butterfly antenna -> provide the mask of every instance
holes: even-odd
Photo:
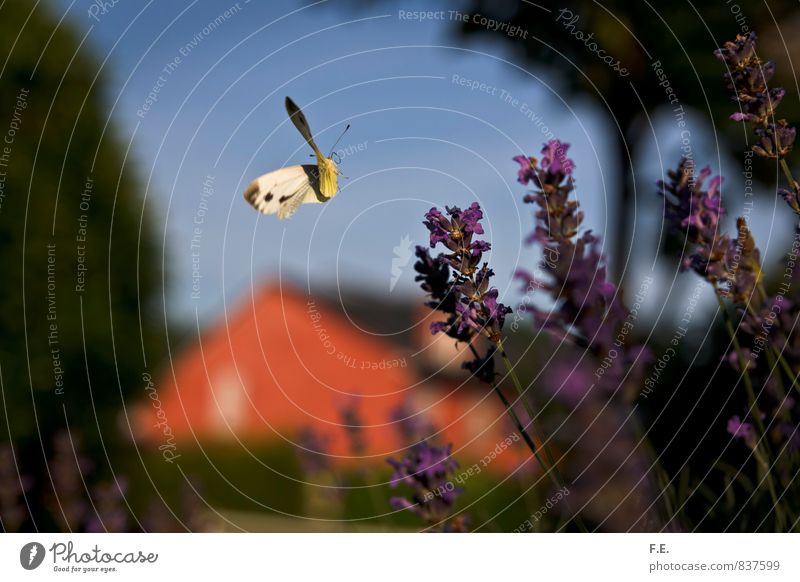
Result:
[[[341,140],[344,136],[346,132],[350,129],[350,124],[348,124],[334,144],[330,151],[329,158],[332,155],[336,147]]]

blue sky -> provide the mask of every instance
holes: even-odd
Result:
[[[147,187],[147,207],[165,244],[165,261],[172,282],[166,291],[170,310],[175,317],[207,320],[238,299],[249,286],[281,276],[313,290],[362,287],[388,300],[416,294],[411,259],[390,292],[394,250],[407,235],[414,244],[426,244],[422,216],[432,205],[467,205],[477,199],[485,209],[487,237],[494,244],[489,260],[497,273],[496,284],[512,303],[516,288],[510,276],[518,266],[533,266],[537,253],[519,244],[531,227],[531,209],[520,202],[525,190],[516,182],[516,165],[510,158],[524,152],[535,156],[550,132],[573,145],[569,153],[577,162],[578,196],[586,215],[586,227],[601,233],[613,232],[616,217],[615,194],[619,177],[609,170],[611,120],[588,99],[564,94],[558,74],[520,68],[500,42],[486,41],[464,45],[452,35],[452,21],[414,22],[398,18],[398,10],[431,9],[437,2],[380,3],[361,11],[346,10],[342,2],[254,1],[135,2],[119,0],[102,14],[90,0],[59,0],[53,4],[81,31],[104,64],[113,119],[125,141],[131,141],[131,158]],[[242,199],[243,188],[259,174],[288,165],[309,162],[309,149],[287,119],[282,100],[288,94],[303,107],[321,148],[327,151],[348,122],[352,126],[337,148],[343,151],[341,193],[327,205],[305,207],[287,222],[257,215]],[[649,269],[655,255],[661,211],[655,196],[637,209],[637,227],[641,232],[633,280]],[[667,119],[657,140],[643,140],[637,158],[645,180],[655,179],[660,169],[656,142],[670,167],[678,161],[678,137]],[[713,141],[697,138],[696,152],[714,161]],[[199,292],[192,297],[192,272],[201,274]],[[486,84],[484,90],[467,88],[460,79]],[[203,182],[212,184],[214,194],[203,196]],[[158,86],[158,93],[145,112],[148,95]],[[660,273],[668,287],[675,273]]]

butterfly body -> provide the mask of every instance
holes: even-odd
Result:
[[[317,151],[317,166],[319,170],[319,188],[322,195],[329,199],[335,196],[338,190],[338,169],[336,163],[330,158],[325,156]]]
[[[286,96],[286,108],[292,122],[313,150],[317,160],[316,166],[310,164],[286,167],[263,175],[252,181],[244,192],[244,197],[255,209],[264,214],[275,214],[282,220],[294,214],[303,203],[323,203],[335,196],[338,191],[338,178],[339,172],[336,164],[332,159],[321,152],[314,141],[309,125],[302,111],[290,98]]]

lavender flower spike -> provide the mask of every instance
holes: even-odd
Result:
[[[447,320],[435,322],[431,325],[431,333],[443,332],[459,341],[469,342],[477,335],[483,335],[496,345],[501,339],[501,333],[505,318],[512,310],[498,301],[498,291],[490,286],[490,280],[494,273],[485,262],[480,268],[484,252],[490,251],[491,245],[486,241],[474,239],[474,235],[483,234],[482,219],[484,213],[476,201],[463,211],[457,207],[446,207],[447,216],[434,207],[426,213],[424,223],[430,233],[430,246],[433,248],[442,243],[449,252],[440,254],[434,258],[422,247],[417,248],[418,261],[414,266],[419,274],[416,279],[422,283],[422,288],[429,293],[431,300],[426,305],[449,314]],[[483,361],[469,362],[468,366],[483,368]],[[449,281],[449,269],[453,270],[453,280]]]
[[[390,486],[394,488],[401,484],[407,485],[412,491],[411,498],[397,496],[390,499],[391,506],[398,510],[407,510],[419,516],[429,526],[440,526],[445,523],[458,497],[463,492],[462,488],[454,486],[452,479],[459,465],[451,456],[452,444],[445,447],[430,446],[425,440],[411,447],[407,455],[399,461],[391,458],[386,461],[395,469],[390,479]],[[448,530],[446,525],[443,530]]]
[[[756,34],[752,32],[746,36],[740,35],[734,41],[725,43],[723,47],[714,52],[715,56],[727,65],[728,71],[725,75],[728,89],[733,93],[733,100],[739,104],[740,111],[734,113],[729,117],[735,121],[752,123],[758,141],[752,146],[753,152],[758,156],[775,159],[784,159],[792,149],[796,134],[795,127],[789,127],[785,119],[774,120],[775,113],[785,94],[785,89],[781,87],[767,87],[775,72],[774,62],[761,60],[756,54]]]
[[[669,180],[659,182],[660,195],[665,198],[665,220],[672,234],[684,238],[690,244],[687,256],[683,258],[681,266],[683,270],[691,269],[710,282],[721,297],[730,297],[736,304],[743,305],[751,301],[754,308],[758,307],[759,298],[755,291],[762,278],[760,255],[746,221],[742,217],[737,220],[737,237],[733,238],[721,231],[720,222],[725,213],[718,190],[723,180],[719,177],[711,179],[705,188],[706,179],[712,174],[707,166],[696,175],[693,161],[683,159],[677,170],[668,172]]]

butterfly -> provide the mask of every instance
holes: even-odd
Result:
[[[244,197],[250,205],[263,214],[276,214],[281,221],[294,214],[302,204],[315,203],[323,203],[335,196],[338,191],[338,177],[340,173],[332,157],[324,155],[317,146],[314,140],[307,120],[301,109],[288,95],[285,100],[285,106],[290,119],[312,149],[316,157],[317,165],[309,164],[286,167],[263,175],[252,181],[244,192]]]

